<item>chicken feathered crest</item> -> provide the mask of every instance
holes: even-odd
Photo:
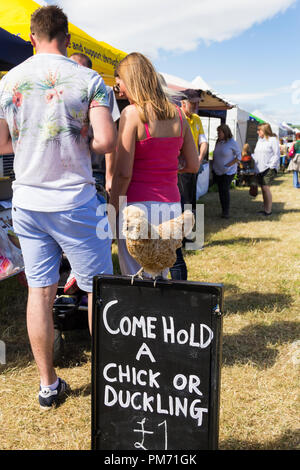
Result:
[[[192,231],[195,221],[193,213],[188,210],[184,211],[179,217],[166,221],[156,226],[148,222],[145,212],[139,207],[134,205],[129,205],[123,211],[123,223],[122,230],[123,234],[126,238],[126,243],[128,251],[133,258],[141,265],[143,270],[150,274],[154,278],[162,273],[162,271],[173,266],[176,260],[176,250],[182,246],[182,240]]]

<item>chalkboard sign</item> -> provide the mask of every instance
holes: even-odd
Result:
[[[218,428],[222,319],[223,285],[163,280],[155,283],[151,280],[135,280],[131,286],[131,278],[120,276],[96,276],[94,281],[92,368],[92,450],[212,450],[218,448]]]

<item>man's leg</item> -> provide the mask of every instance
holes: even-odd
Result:
[[[28,333],[32,350],[40,375],[42,385],[44,386],[53,384],[57,379],[57,377],[53,365],[53,349],[54,333],[52,308],[57,289],[57,284],[50,285],[52,286],[37,288],[29,288],[28,302],[27,307],[27,323]]]
[[[92,332],[92,301],[93,277],[99,274],[113,274],[113,269],[111,251],[111,240],[112,236],[109,227],[104,204],[100,204],[96,196],[83,205],[61,215],[65,229],[63,232],[56,232],[54,227],[52,234],[62,248],[71,266],[75,278],[80,289],[88,294],[88,319],[90,332]]]
[[[224,200],[224,213],[225,215],[229,215],[230,207],[230,189],[231,183],[234,177],[234,175],[224,175]]]

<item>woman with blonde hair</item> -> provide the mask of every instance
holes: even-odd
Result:
[[[177,184],[178,172],[178,157],[184,154],[184,167],[179,171],[197,173],[199,166],[198,156],[190,128],[185,118],[179,108],[169,101],[164,91],[157,73],[151,62],[143,55],[139,53],[130,53],[118,65],[115,72],[116,81],[120,97],[126,97],[130,104],[122,111],[120,120],[117,147],[116,164],[112,184],[110,202],[118,214],[120,196],[127,196],[127,204],[140,204],[146,209],[149,220],[153,207],[159,207],[161,212],[167,214],[173,213],[173,217],[166,215],[167,219],[178,216],[181,212],[180,195]],[[139,269],[139,265],[128,253],[125,240],[119,238],[118,242],[120,267],[122,274],[135,274]]]
[[[272,196],[270,188],[273,180],[277,173],[280,162],[280,152],[279,141],[273,134],[270,124],[266,123],[258,125],[258,140],[254,152],[253,157],[255,164],[255,171],[257,175],[257,182],[261,187],[263,198],[264,210],[258,212],[265,216],[270,216],[272,213]]]

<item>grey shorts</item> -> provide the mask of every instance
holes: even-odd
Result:
[[[258,185],[263,186],[271,186],[272,183],[277,174],[277,170],[273,168],[272,169],[268,168],[270,169],[267,169],[263,172],[257,174],[256,176]]]
[[[14,207],[12,211],[14,231],[19,238],[25,265],[25,272],[29,287],[44,287],[52,285],[58,282],[61,257],[63,251],[69,260],[73,273],[76,278],[78,285],[83,291],[92,292],[93,282],[93,276],[100,274],[113,274],[111,251],[111,235],[106,214],[95,195],[91,200],[79,207],[68,211],[54,212],[40,212]]]

